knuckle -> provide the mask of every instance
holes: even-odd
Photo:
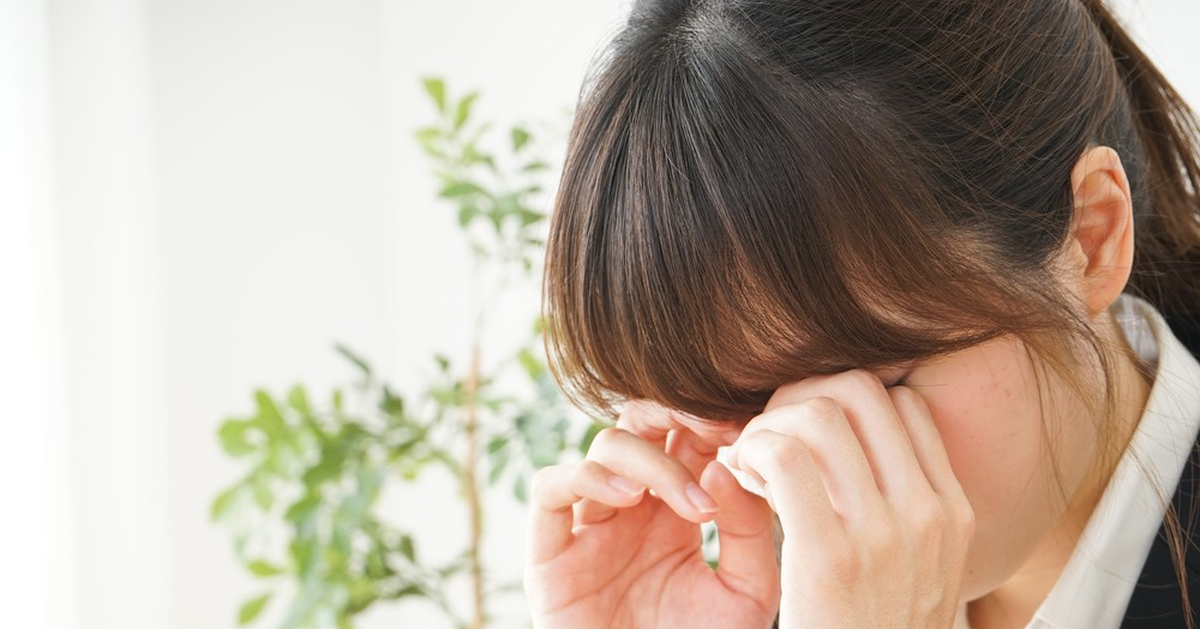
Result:
[[[578,485],[585,481],[592,473],[602,466],[592,461],[584,460],[570,470],[569,479],[572,485]]]
[[[620,428],[610,426],[598,431],[589,448],[589,454],[597,450],[602,450],[612,446],[614,442],[622,439],[626,431]]]
[[[749,437],[748,447],[759,452],[761,456],[775,462],[779,465],[785,466],[803,458],[807,453],[805,446],[799,439],[788,437],[778,433],[763,431],[757,431]]]
[[[964,498],[951,506],[951,513],[957,528],[966,540],[973,539],[976,528],[976,517],[975,512],[968,501]]]
[[[904,386],[897,386],[886,390],[893,404],[897,409],[907,409],[916,411],[927,414],[928,410],[924,399],[918,392],[911,388]]]
[[[786,383],[776,388],[767,403],[765,408],[769,409],[789,403],[799,398],[806,387],[809,386],[805,380],[801,380]]]
[[[531,478],[531,487],[536,488],[543,486],[558,472],[558,466],[552,466],[543,467],[535,471]]]
[[[886,390],[881,379],[875,374],[863,369],[853,369],[842,374],[841,379],[849,386],[861,389],[868,389],[880,392],[884,392]]]
[[[917,397],[916,392],[906,386],[896,386],[885,390],[895,406],[911,406]]]
[[[832,421],[839,420],[843,417],[843,412],[841,407],[833,398],[825,396],[816,396],[806,401],[803,406],[808,415],[817,419],[824,421]]]
[[[548,486],[553,484],[555,477],[561,475],[563,471],[562,466],[554,465],[541,468],[535,471],[530,480],[530,495],[537,499],[544,495]]]
[[[895,514],[885,514],[876,518],[868,529],[865,535],[866,542],[865,547],[876,553],[893,553],[900,544],[905,541],[902,532],[901,524]]]
[[[909,509],[910,517],[918,536],[938,538],[942,536],[947,524],[947,512],[939,502],[935,500],[920,501]]]

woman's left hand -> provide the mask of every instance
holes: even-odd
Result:
[[[873,374],[858,370],[808,379],[778,388],[763,412],[746,425],[731,451],[730,464],[760,479],[783,528],[780,629],[797,629],[802,627],[947,628],[953,626],[967,553],[974,530],[974,513],[951,469],[944,446],[923,400],[914,390],[901,386],[886,388]]]

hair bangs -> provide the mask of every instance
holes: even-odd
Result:
[[[653,73],[628,73],[618,57],[581,104],[551,226],[544,291],[547,347],[553,373],[572,402],[613,418],[618,402],[643,398],[710,420],[745,419],[758,413],[778,386],[808,376],[848,369],[893,366],[965,347],[996,335],[983,313],[965,313],[950,303],[961,291],[986,292],[982,268],[965,267],[947,244],[924,247],[922,259],[913,259],[913,242],[949,240],[947,223],[934,199],[922,198],[919,171],[891,130],[873,127],[831,106],[833,85],[811,86],[783,79],[709,41],[702,54],[658,64]],[[861,105],[861,94],[839,95]]]

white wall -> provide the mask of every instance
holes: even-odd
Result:
[[[1196,28],[1200,21],[1200,3],[1193,0],[1108,0],[1109,4],[1137,42],[1181,93],[1194,109],[1200,111],[1200,53],[1196,44]]]
[[[0,2],[0,269],[0,394],[4,398],[3,436],[0,440],[0,486],[4,492],[4,514],[0,521],[0,554],[9,568],[0,574],[0,626],[27,627],[75,627],[76,562],[73,540],[70,456],[62,444],[69,443],[69,429],[62,401],[62,329],[60,296],[57,290],[57,223],[52,201],[47,23],[45,2],[38,0]]]
[[[616,2],[430,2],[242,0],[152,0],[148,11],[159,210],[157,218],[166,423],[169,433],[172,628],[195,629],[230,626],[238,603],[261,589],[235,564],[227,534],[207,523],[208,502],[238,471],[218,448],[214,433],[223,416],[250,410],[252,386],[280,389],[300,379],[320,391],[352,375],[330,348],[334,339],[348,343],[410,391],[416,388],[434,350],[464,356],[466,259],[451,209],[436,201],[426,159],[417,152],[413,131],[433,116],[419,89],[419,75],[446,75],[453,89],[480,88],[479,115],[507,122],[558,117],[572,104],[588,58],[619,10]],[[446,479],[433,476],[418,492],[389,496],[394,510],[431,548],[458,551],[467,539],[459,499]],[[519,511],[502,502],[489,522],[493,565],[503,569],[520,565],[519,548],[507,540],[521,537]],[[439,627],[431,610],[418,604],[371,615],[367,627]],[[524,333],[536,308],[536,290],[527,286],[512,318]]]
[[[235,562],[228,534],[208,522],[208,502],[241,472],[219,449],[213,432],[224,417],[252,411],[251,388],[262,386],[278,391],[300,380],[324,390],[348,375],[330,350],[337,339],[387,364],[390,336],[398,325],[390,237],[394,216],[385,203],[382,99],[377,3],[369,1],[309,2],[220,0],[201,2],[162,0],[148,3],[159,192],[158,220],[160,297],[164,339],[164,420],[169,429],[170,529],[174,540],[169,584],[173,628],[192,629],[232,626],[239,603],[262,590]]]
[[[31,512],[42,515],[28,557],[46,556],[72,565],[42,576],[67,580],[41,589],[53,629],[209,629],[231,626],[238,603],[260,589],[234,561],[228,536],[207,522],[208,502],[239,470],[218,449],[215,430],[225,416],[249,411],[252,387],[279,389],[301,380],[321,390],[350,375],[330,349],[335,339],[359,348],[390,378],[415,387],[433,350],[464,356],[466,261],[450,209],[435,201],[433,184],[411,133],[432,115],[417,85],[419,75],[445,75],[453,90],[480,89],[479,115],[503,122],[557,120],[574,102],[586,65],[626,11],[626,0],[449,0],[419,3],[406,0],[24,0],[7,0],[0,21],[29,27],[0,30],[5,48],[28,53],[0,69],[0,133],[29,132],[3,144],[3,174],[19,173],[26,188],[0,190],[5,204],[21,210],[3,215],[4,289],[27,308],[2,308],[9,331],[36,323],[40,334],[0,336],[20,353],[0,352],[5,387],[20,386],[22,408],[46,421],[28,432],[29,443],[70,443],[25,462],[4,457],[5,479],[33,468]],[[1138,38],[1192,102],[1200,105],[1200,71],[1193,43],[1200,5],[1192,0],[1119,1]],[[456,548],[465,535],[453,488],[436,476],[414,493],[388,497],[407,524]],[[520,565],[522,512],[498,498],[485,545],[490,565],[514,578]],[[426,607],[407,605],[371,614],[365,627],[439,627]],[[536,286],[514,290],[501,318],[523,329],[536,306]],[[0,610],[0,626],[32,626],[22,618]],[[11,85],[28,85],[28,98],[11,99]],[[37,251],[9,245],[37,241]]]
[[[52,0],[48,5],[52,177],[60,284],[64,379],[56,389],[67,414],[70,440],[63,449],[69,458],[75,575],[63,575],[58,588],[73,585],[79,624],[150,629],[170,622],[165,582],[173,539],[165,506],[171,485],[165,473],[169,424],[164,420],[163,355],[158,271],[160,248],[156,237],[155,174],[152,151],[152,109],[143,3],[138,0]]]

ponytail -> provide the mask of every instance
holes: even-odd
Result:
[[[1176,334],[1194,355],[1200,355],[1200,184],[1200,125],[1194,112],[1132,39],[1101,0],[1082,0],[1111,49],[1128,98],[1128,108],[1117,106],[1108,129],[1115,132],[1115,145],[1127,138],[1133,146],[1115,146],[1126,162],[1132,184],[1140,181],[1140,190],[1135,189],[1135,257],[1130,284],[1132,291],[1146,299],[1162,312]],[[1132,120],[1133,133],[1117,131]]]
[[[1154,305],[1164,316],[1175,334],[1195,356],[1200,357],[1200,174],[1200,125],[1193,111],[1118,22],[1101,0],[1082,0],[1111,49],[1128,101],[1118,98],[1103,132],[1126,161],[1130,182],[1135,188],[1135,257],[1130,282],[1131,290]],[[1183,508],[1174,501],[1169,503],[1164,518],[1168,547],[1174,565],[1184,622],[1189,629],[1196,627],[1188,579],[1187,556],[1195,542],[1187,540],[1185,530],[1192,530],[1195,508]],[[1187,469],[1179,483],[1194,483],[1195,476]],[[1196,488],[1186,486],[1183,491],[1190,496]],[[1180,520],[1185,511],[1188,521]]]

